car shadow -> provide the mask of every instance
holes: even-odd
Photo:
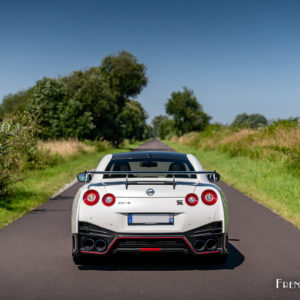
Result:
[[[213,256],[197,257],[191,255],[177,254],[150,254],[150,253],[138,255],[132,254],[122,254],[106,257],[92,257],[83,265],[78,266],[78,269],[83,271],[87,270],[104,271],[167,271],[190,270],[210,270],[229,269],[233,269],[241,265],[244,260],[243,254],[235,247],[230,243],[228,244],[229,256],[227,262],[224,264],[218,264],[214,261]]]

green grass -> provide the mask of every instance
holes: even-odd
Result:
[[[300,178],[288,170],[278,162],[252,159],[244,156],[232,157],[228,154],[212,150],[199,150],[173,142],[167,141],[163,141],[167,144],[179,152],[191,153],[196,156],[206,169],[216,169],[221,175],[221,179],[242,192],[246,194],[291,222],[295,225],[300,228]]]
[[[41,170],[37,170],[25,173],[23,177],[28,179],[18,182],[12,186],[13,194],[9,197],[4,197],[0,198],[0,228],[3,227],[45,202],[58,191],[67,183],[72,181],[78,173],[87,169],[95,168],[103,156],[109,153],[126,152],[138,146],[138,144],[132,144],[116,149],[110,149],[95,153],[85,154],[65,160],[57,166]]]

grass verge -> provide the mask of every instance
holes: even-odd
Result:
[[[250,196],[254,199],[291,222],[300,229],[300,190],[299,177],[292,173],[276,161],[271,162],[262,160],[253,159],[243,156],[232,157],[228,154],[212,150],[198,150],[193,148],[169,141],[163,141],[177,151],[187,153],[191,153],[196,156],[206,169],[216,169],[221,175],[222,180],[244,193]]]
[[[61,162],[59,165],[41,170],[27,171],[23,177],[28,179],[18,182],[13,185],[13,195],[9,197],[4,197],[0,198],[0,228],[4,227],[18,218],[45,202],[66,184],[74,179],[78,173],[86,169],[90,169],[95,167],[103,156],[109,153],[126,152],[138,146],[138,144],[132,144],[116,149],[113,148],[94,153],[83,153],[75,157],[71,157]]]

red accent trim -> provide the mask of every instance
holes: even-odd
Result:
[[[221,251],[209,251],[207,252],[201,252],[197,254],[207,254],[218,253]]]
[[[141,237],[127,236],[129,237],[123,236],[125,237],[118,237],[113,240],[113,241],[106,250],[107,251],[101,252],[82,251],[79,252],[85,253],[102,255],[106,254],[110,250],[117,240],[122,239],[175,239],[180,239],[184,240],[184,241],[192,251],[193,252],[198,255],[201,254],[219,253],[221,251],[219,251],[199,252],[195,251],[191,245],[185,237],[172,236],[168,236],[162,237],[164,236],[154,237],[146,237],[148,236]],[[161,249],[159,248],[149,248],[152,249]],[[142,248],[140,249],[144,249],[146,248]]]
[[[81,253],[92,254],[103,254],[101,253],[100,253],[92,251],[80,251]]]
[[[140,248],[140,251],[161,251],[161,248]]]

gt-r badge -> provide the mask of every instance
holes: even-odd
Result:
[[[177,200],[177,205],[183,205],[183,200]]]
[[[146,190],[146,194],[149,196],[153,196],[155,192],[152,188],[150,188]]]

